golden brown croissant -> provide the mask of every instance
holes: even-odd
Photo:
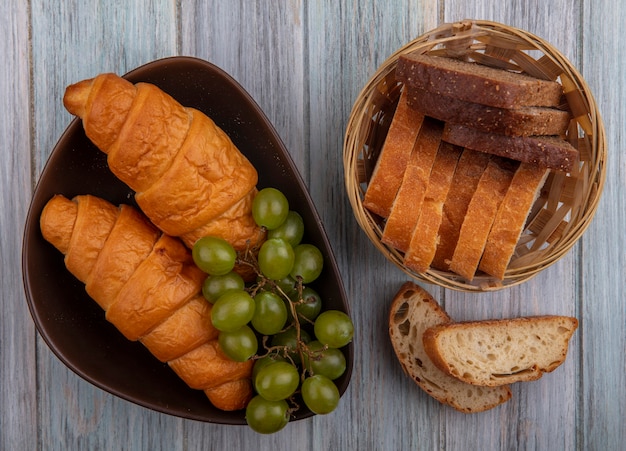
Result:
[[[102,199],[89,195],[82,195],[70,200],[57,194],[46,205],[40,217],[40,225],[43,237],[65,255],[65,262],[69,271],[86,285],[86,291],[105,311],[106,319],[112,323],[130,340],[139,340],[159,360],[167,363],[190,387],[204,391],[213,405],[224,410],[236,410],[245,407],[252,394],[251,378],[252,361],[241,363],[232,361],[222,353],[217,342],[218,331],[213,327],[210,318],[211,306],[200,293],[205,275],[195,266],[189,250],[177,239],[162,233],[140,212],[128,205],[117,207]]]
[[[82,119],[85,133],[100,150],[107,154],[108,165],[114,174],[136,192],[135,200],[146,216],[167,235],[180,237],[189,248],[200,237],[210,234],[226,239],[238,250],[257,243],[263,235],[251,216],[251,205],[256,189],[258,174],[253,166],[218,126],[202,112],[192,108],[185,108],[158,87],[148,83],[133,84],[115,74],[102,74],[92,79],[82,81],[68,87],[64,96],[64,104],[68,111]]]

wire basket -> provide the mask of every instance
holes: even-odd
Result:
[[[525,282],[564,256],[588,227],[595,213],[605,181],[607,152],[604,126],[596,104],[588,86],[580,74],[558,50],[543,40],[525,31],[494,22],[467,20],[461,22],[445,24],[419,37],[398,50],[387,59],[364,87],[356,99],[347,125],[343,153],[345,185],[357,221],[372,243],[394,264],[414,279],[460,291],[493,291]],[[579,164],[569,173],[551,171],[539,197],[531,209],[522,234],[502,281],[478,272],[471,283],[452,272],[432,268],[423,273],[415,273],[403,264],[403,253],[381,242],[384,225],[384,219],[368,211],[362,203],[366,189],[387,134],[403,85],[395,79],[395,70],[399,56],[413,52],[452,57],[461,57],[482,64],[528,74],[536,77],[561,82],[572,118],[565,139],[579,151]]]

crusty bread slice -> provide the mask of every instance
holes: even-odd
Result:
[[[474,128],[452,123],[446,123],[443,135],[443,140],[457,145],[461,145],[471,149],[509,158],[523,162],[539,165],[552,169],[565,172],[570,172],[578,161],[578,150],[559,136],[507,136],[498,134],[483,132]]]
[[[421,210],[407,251],[404,257],[404,264],[410,269],[418,273],[422,273],[428,270],[436,252],[438,240],[438,233],[442,220],[443,206],[452,182],[456,167],[460,156],[462,152],[462,148],[445,143],[441,143],[433,165]]]
[[[423,335],[423,344],[426,353],[438,368],[461,381],[477,385],[493,387],[516,382],[536,380],[542,376],[544,372],[551,372],[564,362],[567,354],[569,341],[578,326],[578,319],[565,316],[537,316],[502,320],[488,320],[440,325],[429,328]]]
[[[458,98],[470,102],[504,108],[515,108],[525,106],[545,106],[554,107],[559,105],[563,92],[562,86],[555,81],[543,80],[523,74],[451,58],[434,56],[423,54],[413,54],[400,55],[396,70],[396,78],[409,86],[426,90],[439,94]]]
[[[459,124],[474,128],[486,132],[516,136],[543,135],[561,135],[565,133],[571,118],[570,112],[555,108],[530,106],[514,108],[499,108],[461,100],[457,98],[438,94],[420,88],[408,88],[409,98],[409,105],[425,115],[447,122]]]
[[[504,158],[492,157],[481,177],[469,205],[459,233],[459,237],[449,266],[450,270],[470,281],[473,279],[485,247],[489,232],[495,219],[498,209],[509,187],[516,169],[516,162]]]
[[[409,246],[414,229],[417,222],[427,188],[430,175],[441,140],[443,123],[430,118],[425,118],[417,138],[403,177],[401,185],[394,200],[390,215],[387,219],[381,240],[384,243],[402,252],[406,252]]]
[[[395,198],[401,183],[410,156],[425,116],[412,108],[408,108],[407,95],[404,90],[400,96],[389,130],[367,188],[363,201],[364,208],[386,219],[389,215]]]
[[[514,252],[525,224],[526,219],[535,201],[538,197],[549,172],[546,168],[530,164],[522,163],[517,170],[502,202],[488,236],[479,266],[480,270],[501,280],[504,278],[504,274]]]
[[[436,325],[449,324],[451,319],[426,290],[411,282],[405,282],[395,296],[391,305],[389,320],[389,331],[391,342],[397,357],[405,373],[415,381],[418,386],[431,396],[440,402],[449,405],[462,412],[469,413],[485,411],[505,402],[511,398],[511,392],[508,387],[502,386],[490,388],[478,387],[462,382],[440,371],[430,360],[424,350],[421,338],[425,330]]]
[[[467,209],[481,177],[491,157],[489,154],[468,149],[464,149],[457,165],[450,189],[443,206],[442,220],[438,234],[438,245],[431,266],[437,269],[449,271],[449,262],[452,258]]]

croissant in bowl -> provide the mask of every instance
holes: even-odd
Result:
[[[212,325],[210,317],[211,305],[202,297],[201,288],[205,275],[195,266],[189,250],[177,239],[162,233],[136,209],[128,205],[115,206],[107,201],[91,195],[80,195],[71,200],[57,194],[46,205],[40,217],[40,226],[43,237],[63,253],[66,267],[76,278],[85,283],[88,294],[102,307],[108,320],[129,340],[139,340],[159,360],[167,363],[191,388],[203,390],[213,404],[223,410],[237,410],[245,407],[252,395],[251,375],[253,360],[241,363],[232,361],[221,352],[217,339],[218,332]]]

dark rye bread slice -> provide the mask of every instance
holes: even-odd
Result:
[[[423,89],[408,87],[408,102],[410,106],[423,114],[446,122],[468,126],[482,131],[515,136],[544,135],[561,135],[565,133],[571,118],[570,112],[555,108],[539,107],[499,108],[461,100],[457,98],[434,93]]]
[[[395,354],[405,373],[422,389],[439,402],[449,405],[462,413],[474,413],[489,410],[509,400],[512,395],[508,386],[488,387],[478,387],[462,382],[438,369],[429,358],[423,347],[423,334],[428,328],[451,323],[451,319],[428,292],[413,282],[405,282],[392,300],[389,316],[389,335]]]
[[[447,142],[475,150],[500,156],[523,162],[537,165],[564,172],[571,172],[578,160],[578,150],[566,141],[558,136],[508,136],[484,132],[473,128],[451,123],[446,123],[442,139]]]
[[[389,216],[396,195],[401,184],[402,178],[417,137],[424,119],[424,115],[409,107],[407,101],[407,92],[403,91],[396,107],[389,130],[377,161],[366,191],[363,202],[364,207],[385,219]]]
[[[432,56],[424,54],[406,54],[399,57],[396,70],[396,78],[408,86],[421,89],[471,102],[503,108],[516,108],[524,106],[542,106],[555,107],[559,105],[563,92],[562,86],[555,81],[543,80],[523,74],[474,63],[467,62],[452,58]]]

